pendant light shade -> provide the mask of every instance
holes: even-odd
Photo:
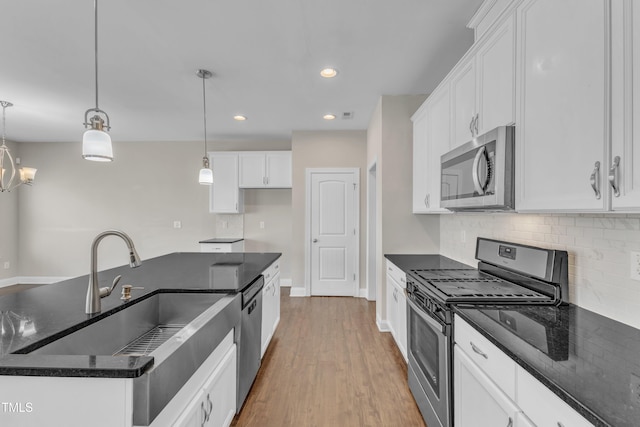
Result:
[[[85,117],[84,126],[89,129],[83,134],[83,144],[82,155],[84,159],[93,161],[108,162],[113,161],[113,154],[111,138],[106,131],[110,130],[110,121],[107,113],[99,109],[98,104],[98,0],[94,0],[94,16],[95,46],[94,50],[95,66],[95,108],[88,109],[85,113]],[[95,115],[91,119],[87,118],[92,111]]]
[[[212,73],[207,70],[201,69],[195,74],[202,79],[203,97],[204,125],[204,149],[203,166],[199,173],[199,183],[203,185],[209,185],[213,184],[213,172],[210,168],[209,159],[207,153],[207,139],[206,116],[206,102],[205,79],[212,77]]]
[[[82,157],[87,160],[108,162],[113,160],[112,142],[109,134],[103,131],[94,129],[85,130],[83,137],[83,150]]]

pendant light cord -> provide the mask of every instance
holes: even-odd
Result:
[[[206,98],[205,81],[205,77],[204,72],[202,77],[203,93],[203,101],[204,121],[203,119],[204,125],[204,157],[207,157],[207,137],[206,116]]]
[[[95,47],[94,45],[95,59],[95,90],[96,106],[96,110],[99,110],[98,103],[98,0],[94,0],[94,8],[95,16],[94,20],[95,22],[94,29],[95,35],[94,39]]]

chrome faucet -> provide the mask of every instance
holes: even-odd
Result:
[[[104,238],[111,235],[120,237],[124,240],[129,250],[130,266],[134,268],[141,265],[141,260],[135,249],[134,243],[128,235],[123,232],[116,230],[108,230],[99,234],[95,237],[91,246],[91,269],[89,282],[87,291],[85,311],[88,315],[101,312],[101,298],[109,296],[115,287],[120,277],[116,277],[111,287],[107,287],[99,288],[98,282],[97,261],[97,251],[100,241]]]

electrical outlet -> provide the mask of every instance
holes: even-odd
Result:
[[[4,269],[10,269],[10,261],[5,261],[4,264]]]
[[[640,252],[630,252],[630,277],[631,279],[640,281]]]
[[[225,221],[222,221],[222,227],[223,229],[227,229],[228,227],[228,223],[225,219]]]
[[[264,221],[260,221],[259,224],[260,229],[264,229],[265,227],[265,223]]]
[[[640,376],[639,376],[635,374],[631,373],[630,378],[630,386],[631,398],[631,402],[636,404],[640,404]]]
[[[461,243],[466,243],[466,232],[465,230],[461,230],[460,233],[460,237]]]
[[[182,221],[174,221],[173,223],[173,227],[176,229],[180,229],[182,227],[181,222]]]

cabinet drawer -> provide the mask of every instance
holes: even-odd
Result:
[[[231,252],[231,244],[200,244],[200,250],[201,252],[222,253],[227,252]]]
[[[276,260],[275,262],[271,264],[268,268],[264,270],[263,274],[264,278],[265,286],[273,279],[280,270],[279,269],[279,260]]]
[[[536,425],[543,426],[586,427],[594,426],[566,403],[562,400],[543,384],[518,365],[517,370],[517,394],[516,402],[529,419]]]
[[[399,286],[406,290],[406,275],[404,271],[403,271],[390,261],[387,260],[387,272],[395,281]]]
[[[482,371],[498,385],[508,397],[515,401],[516,375],[516,363],[509,357],[470,325],[458,316],[455,317],[454,336],[455,343],[479,366]]]

